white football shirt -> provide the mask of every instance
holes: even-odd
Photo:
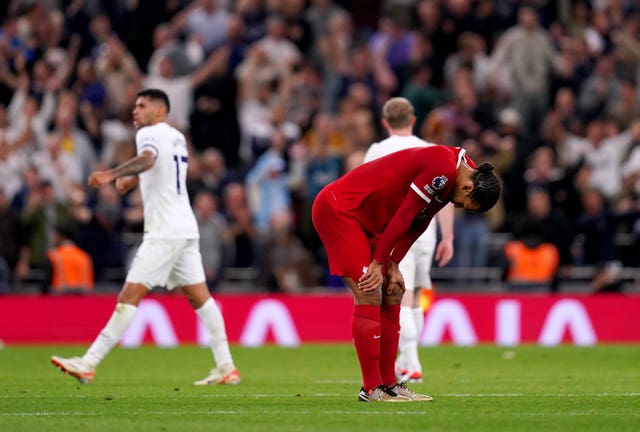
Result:
[[[141,155],[143,151],[151,151],[156,155],[155,166],[139,175],[144,211],[144,238],[170,238],[175,239],[200,238],[196,219],[192,210],[187,192],[186,183],[188,156],[186,140],[183,134],[176,129],[163,122],[139,129],[136,135],[137,154]]]
[[[364,158],[364,162],[368,162],[401,150],[410,149],[408,148],[424,147],[430,145],[434,145],[423,140],[414,135],[403,136],[397,135],[392,135],[380,142],[372,144],[367,151]]]

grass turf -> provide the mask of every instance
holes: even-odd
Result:
[[[151,347],[114,350],[101,365],[92,384],[83,385],[56,370],[48,361],[51,354],[68,356],[80,354],[86,347],[10,347],[0,350],[0,431],[234,431],[372,431],[376,430],[429,431],[640,431],[640,346],[602,346],[587,348],[568,346],[551,348],[524,346],[509,349],[491,346],[461,347],[444,346],[421,349],[421,356],[426,367],[426,381],[411,388],[434,396],[435,402],[392,404],[355,402],[361,380],[353,347],[349,345],[306,345],[298,348],[265,347],[261,348],[231,348],[244,381],[236,386],[195,387],[190,383],[205,376],[211,365],[210,350],[193,346],[170,349]]]

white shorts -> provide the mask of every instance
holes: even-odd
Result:
[[[159,286],[163,286],[170,290],[176,287],[192,285],[206,281],[199,246],[199,239],[144,239],[133,260],[126,278],[126,282],[139,283],[150,289]]]
[[[416,240],[400,263],[399,268],[403,276],[405,283],[405,287],[407,291],[414,291],[416,287],[427,288],[432,288],[432,282],[430,276],[430,271],[436,244],[436,222],[432,221],[425,232]]]

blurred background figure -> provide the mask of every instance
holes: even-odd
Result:
[[[204,267],[207,285],[210,291],[214,291],[221,276],[221,272],[224,265],[229,263],[230,257],[234,255],[232,240],[232,236],[224,216],[219,212],[218,205],[218,201],[215,195],[210,192],[203,190],[196,195],[193,206],[200,233],[200,246]]]
[[[313,255],[305,248],[300,240],[293,232],[291,216],[287,211],[276,212],[271,216],[269,233],[262,246],[261,261],[258,279],[260,284],[270,292],[293,293],[303,292],[305,288],[318,287],[318,280]]]
[[[87,252],[77,246],[71,239],[71,232],[66,229],[63,225],[57,225],[54,229],[53,247],[48,252],[48,256],[51,268],[51,274],[49,288],[51,294],[60,294],[81,293],[86,294],[91,293],[94,287],[94,278],[93,265],[91,257]]]

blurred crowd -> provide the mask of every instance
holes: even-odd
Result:
[[[90,191],[85,182],[91,169],[113,166],[135,155],[131,112],[137,90],[149,87],[162,88],[171,99],[170,123],[185,133],[191,143],[188,192],[200,226],[202,255],[212,291],[226,269],[253,269],[258,290],[293,292],[312,286],[340,285],[328,275],[322,248],[310,222],[310,205],[320,188],[360,164],[368,145],[385,137],[379,122],[380,107],[389,97],[403,95],[415,105],[417,119],[415,134],[434,143],[465,147],[475,162],[491,161],[505,181],[501,204],[487,215],[457,215],[454,267],[480,267],[493,264],[487,241],[491,233],[505,233],[529,246],[549,243],[557,250],[559,273],[584,264],[604,270],[603,285],[615,280],[615,267],[640,265],[636,247],[640,212],[640,7],[635,0],[163,0],[9,0],[0,4],[0,293],[50,267],[49,250],[70,241],[90,255],[98,282],[126,265],[142,232],[141,199],[136,190],[121,198],[112,185]]]

